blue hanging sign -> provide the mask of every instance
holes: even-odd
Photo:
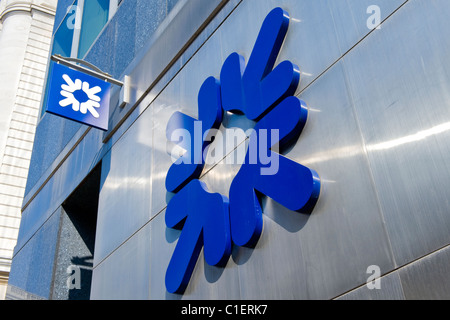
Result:
[[[59,64],[54,63],[50,81],[50,88],[48,96],[46,112],[54,114],[80,123],[106,131],[108,130],[109,109],[110,97],[110,84],[107,82],[92,76]]]

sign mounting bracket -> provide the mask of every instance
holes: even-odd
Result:
[[[51,60],[82,72],[98,78],[115,85],[122,87],[124,86],[124,82],[115,79],[109,74],[102,71],[98,68],[92,64],[87,62],[80,59],[73,58],[63,57],[59,55],[52,55]],[[78,63],[86,65],[87,67],[82,66],[75,64]]]

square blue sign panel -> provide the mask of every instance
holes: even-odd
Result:
[[[48,96],[46,112],[50,113],[106,131],[108,130],[110,95],[110,84],[105,81],[62,65],[54,63],[51,76],[49,94]]]

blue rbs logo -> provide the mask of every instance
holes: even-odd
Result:
[[[280,8],[275,8],[265,19],[247,65],[243,57],[236,53],[231,54],[223,64],[219,81],[211,76],[203,83],[198,96],[198,120],[176,111],[169,121],[166,133],[169,139],[174,131],[181,128],[188,131],[194,139],[201,139],[201,143],[189,143],[185,141],[174,141],[186,150],[181,159],[172,165],[167,174],[166,183],[167,191],[175,193],[167,208],[165,217],[167,228],[183,229],[166,272],[165,284],[169,293],[184,293],[203,247],[205,262],[213,266],[225,266],[231,254],[232,245],[254,247],[259,240],[263,227],[261,196],[267,196],[292,211],[310,213],[316,204],[320,191],[320,180],[316,172],[272,151],[277,147],[282,147],[298,138],[307,120],[307,109],[304,102],[294,96],[300,80],[299,68],[287,60],[274,66],[289,26],[289,14]],[[249,146],[260,137],[260,132],[276,131],[277,135],[271,136],[263,151],[279,158],[278,170],[269,174],[262,174],[267,164],[258,159],[253,159],[249,148],[244,162],[231,185],[228,198],[220,194],[209,192],[205,183],[198,180],[204,167],[203,151],[208,147],[211,139],[205,139],[209,131],[220,128],[225,111],[242,114],[257,123],[249,138]]]
[[[106,131],[108,130],[109,109],[110,97],[110,84],[104,81],[60,64],[54,64],[51,77],[51,82],[46,111],[53,114],[84,124]]]

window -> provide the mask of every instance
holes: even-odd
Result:
[[[91,0],[89,1],[85,1],[83,13],[82,18],[82,23],[78,47],[78,58],[82,58],[86,53],[108,20],[109,16],[109,4],[110,0],[97,0],[93,1]]]
[[[51,55],[58,54],[64,57],[69,57],[83,59],[87,52],[106,24],[113,16],[122,0],[75,0],[66,10],[66,15],[58,27],[54,35],[51,51]],[[41,118],[44,112],[49,88],[48,83],[48,76],[47,83],[45,88],[43,102],[41,110]],[[52,67],[53,62],[50,62],[47,75],[51,75]]]
[[[72,57],[82,59],[107,22],[110,20],[116,11],[118,6],[122,0],[75,0],[73,4],[67,9],[67,13],[64,19],[59,26],[54,36],[54,38],[52,54],[60,54],[66,57]]]
[[[71,13],[72,9],[76,11],[77,1],[75,1],[71,8],[68,11],[64,19],[55,33],[53,39],[52,54],[59,54],[63,56],[70,57],[72,48],[74,31],[75,27],[75,17]]]

